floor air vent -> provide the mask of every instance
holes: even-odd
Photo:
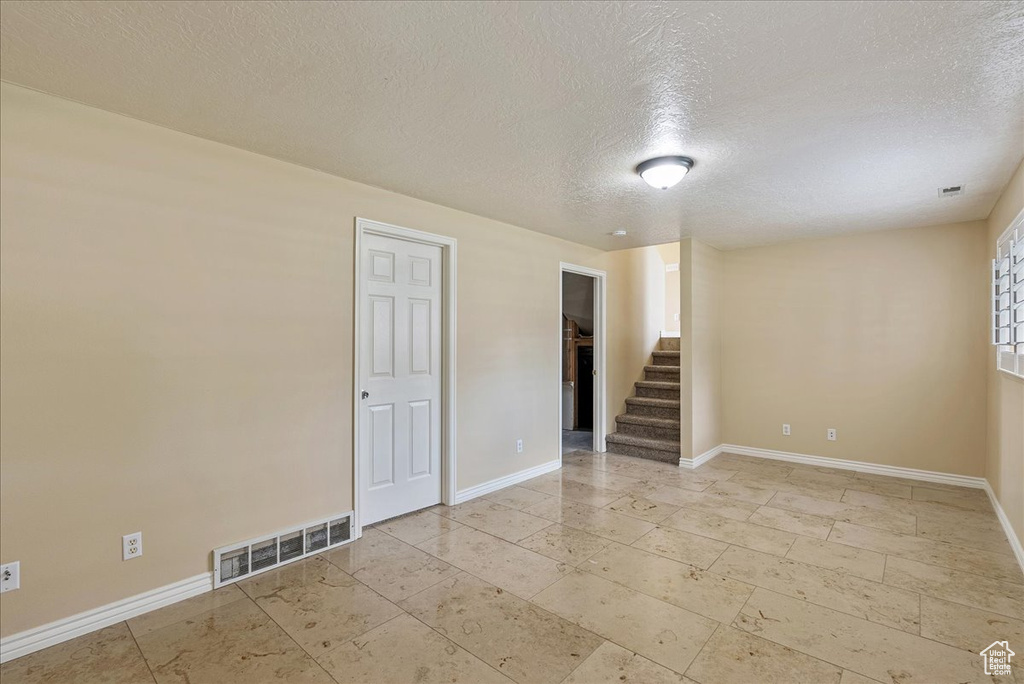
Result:
[[[269,537],[265,536],[251,541],[230,545],[214,550],[214,586],[219,587],[301,558],[311,555],[328,548],[351,541],[351,513],[346,513],[300,527]]]

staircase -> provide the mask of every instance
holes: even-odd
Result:
[[[635,383],[635,396],[626,399],[626,413],[616,417],[617,431],[606,436],[607,448],[609,452],[678,464],[680,457],[680,339],[661,337],[660,349],[653,352],[653,365],[644,366],[645,379]]]

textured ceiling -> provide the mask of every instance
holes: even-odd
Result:
[[[722,249],[845,232],[985,218],[1024,152],[1024,2],[760,3],[137,2],[102,2],[3,2],[0,14],[0,77],[11,82],[373,185],[605,249],[666,242],[693,235]],[[652,190],[632,171],[639,161],[662,154],[691,155],[697,164],[683,182],[669,191]],[[960,198],[938,198],[938,187],[965,183],[968,191]],[[620,227],[630,231],[625,239],[607,235]]]

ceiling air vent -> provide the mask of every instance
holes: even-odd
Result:
[[[965,190],[965,185],[961,184],[938,189],[938,197],[952,197],[962,195]]]
[[[352,513],[348,512],[286,531],[214,550],[214,586],[218,587],[314,554],[324,549],[345,543],[351,540],[352,526],[351,521]]]

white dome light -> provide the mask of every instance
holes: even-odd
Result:
[[[680,181],[694,164],[693,160],[687,157],[679,156],[667,156],[648,160],[640,164],[635,171],[652,187],[662,189],[668,189]]]

